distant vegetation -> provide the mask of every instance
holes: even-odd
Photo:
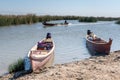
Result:
[[[39,22],[39,20],[37,16],[33,15],[17,15],[19,16],[11,15],[0,15],[0,26],[6,26],[13,25],[26,24],[30,24],[34,23]]]
[[[66,20],[64,19],[69,20],[77,20],[78,18],[79,17],[69,16],[48,16],[50,15],[42,16],[37,16],[33,14],[30,14],[26,15],[0,15],[0,26],[6,26],[13,25],[26,24],[31,24],[39,22],[47,21],[54,20]]]
[[[120,19],[119,18],[107,17],[96,17],[98,21],[112,21]]]
[[[47,21],[56,20],[77,20],[81,22],[90,22],[103,21],[107,21],[118,20],[118,18],[114,18],[108,17],[109,18],[103,17],[90,17],[76,16],[52,16],[48,15],[42,16],[37,16],[33,14],[29,14],[25,15],[0,15],[0,26],[5,26],[14,25],[27,24],[31,24],[39,22]]]
[[[97,22],[97,18],[93,17],[81,17],[79,20],[79,22]]]
[[[117,22],[116,20],[116,24],[120,24],[120,18]]]
[[[104,21],[109,21],[118,20],[118,18],[105,17],[80,17],[79,20],[79,22],[91,22]]]
[[[24,70],[24,59],[20,59],[22,58],[18,59],[19,60],[15,62],[11,64],[10,64],[8,69],[9,73],[11,73]]]

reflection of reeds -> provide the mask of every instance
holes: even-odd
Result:
[[[8,69],[9,73],[11,73],[19,71],[24,70],[24,59],[20,59],[22,58],[19,59],[15,62],[11,64],[10,64]]]

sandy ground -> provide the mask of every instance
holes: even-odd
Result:
[[[49,68],[44,69],[44,70],[39,73],[33,73],[25,75],[16,79],[17,80],[120,80],[120,51],[116,51],[114,52],[113,52],[109,55],[106,56],[92,57],[89,58],[84,60],[78,61],[73,62],[64,64],[58,64]],[[7,80],[13,76],[13,74],[8,74],[8,75],[1,77],[0,80]]]

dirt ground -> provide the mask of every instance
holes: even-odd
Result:
[[[101,56],[97,57],[94,56],[84,60],[78,61],[73,62],[64,64],[57,64],[51,67],[45,69],[39,73],[31,73],[18,78],[15,80],[120,80],[120,51],[116,51],[114,52],[113,52],[109,55],[105,56]],[[0,78],[0,80],[7,80],[13,76],[13,74],[9,74],[7,75],[6,75]]]

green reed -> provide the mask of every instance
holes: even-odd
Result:
[[[15,62],[9,65],[8,69],[9,73],[11,73],[19,71],[24,70],[24,59],[20,59],[22,58],[19,59]]]

